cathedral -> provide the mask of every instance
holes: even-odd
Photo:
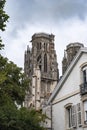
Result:
[[[29,91],[26,92],[25,102],[24,103],[25,107],[30,108],[36,108],[34,109],[38,110],[46,106],[48,100],[54,89],[57,85],[58,81],[60,80],[59,77],[59,72],[58,68],[57,57],[55,49],[54,38],[55,37],[53,34],[41,33],[35,33],[32,37],[31,41],[30,42],[32,43],[32,47],[30,48],[28,44],[27,49],[25,52],[24,57],[24,71],[26,75],[29,79],[30,80],[29,87]],[[84,47],[84,45],[80,43],[76,42],[75,43],[71,43],[66,46],[66,50],[64,50],[64,56],[62,62],[62,76],[63,76],[68,67],[77,53],[81,47]]]
[[[41,33],[35,33],[32,37],[30,42],[31,42],[32,45],[30,49],[29,45],[28,45],[24,55],[24,71],[26,75],[29,79],[30,80],[29,85],[29,91],[26,92],[25,103],[24,101],[24,106],[28,108],[33,108],[38,111],[38,110],[42,110],[42,112],[49,118],[44,122],[43,126],[48,129],[48,130],[52,128],[52,120],[55,115],[56,117],[56,114],[52,116],[52,113],[56,111],[52,111],[52,105],[48,104],[53,95],[58,87],[62,81],[62,80],[66,75],[67,71],[70,69],[70,65],[72,65],[75,58],[78,54],[76,53],[80,52],[79,50],[85,46],[81,43],[77,42],[68,44],[66,47],[66,50],[64,50],[64,56],[62,60],[62,75],[60,79],[59,76],[59,72],[57,60],[57,56],[56,54],[54,41],[55,36],[53,34]],[[71,86],[70,84],[67,86]],[[74,84],[73,80],[72,81]],[[65,90],[63,93],[64,94]],[[61,117],[61,112],[60,115]],[[56,86],[56,90],[55,88]],[[57,116],[56,118],[58,118]],[[60,97],[59,98],[60,100]],[[58,111],[58,108],[57,109]]]
[[[24,102],[25,107],[29,108],[32,107],[36,109],[37,110],[41,109],[47,102],[49,98],[57,84],[59,79],[59,72],[58,68],[57,57],[55,49],[54,38],[55,36],[53,34],[39,33],[35,33],[32,37],[31,41],[30,41],[32,44],[32,48],[30,48],[28,44],[27,49],[25,52],[24,59],[24,71],[27,77],[29,77],[30,81],[29,87],[31,91],[27,92],[25,99],[25,104]]]

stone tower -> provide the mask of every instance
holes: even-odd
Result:
[[[64,56],[62,62],[62,75],[63,75],[71,62],[81,47],[85,46],[84,45],[80,43],[76,42],[75,43],[71,43],[68,45],[67,46],[65,51],[64,52]]]
[[[26,96],[25,103],[28,107],[31,106],[36,107],[34,108],[39,109],[43,106],[41,105],[45,105],[49,97],[57,84],[57,82],[59,78],[58,68],[56,52],[54,46],[54,36],[53,34],[39,33],[35,33],[32,37],[32,41],[31,39],[32,45],[32,49],[30,49],[28,45],[27,50],[28,51],[25,51],[24,68],[25,73],[31,80],[32,81],[30,87],[31,85],[31,94],[30,96]]]

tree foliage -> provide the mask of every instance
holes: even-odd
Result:
[[[26,92],[27,88],[28,90],[29,85],[29,81],[22,72],[22,69],[18,67],[17,66],[17,65],[12,62],[9,62],[7,58],[5,58],[0,55],[0,78],[1,76],[0,81],[0,95],[4,95],[5,94],[13,100],[13,102],[17,102],[15,103],[22,105],[22,103],[23,103]]]
[[[27,109],[22,107],[22,108],[18,110],[13,106],[15,105],[11,104],[9,106],[9,102],[8,104],[4,104],[8,107],[3,106],[5,107],[0,107],[0,130],[44,130],[44,128],[40,126],[40,121],[43,119],[39,118],[43,116],[42,115],[38,113],[34,110],[27,110]]]
[[[40,126],[41,120],[42,122],[45,118],[46,117],[39,112],[34,111],[36,110],[29,110],[23,107],[22,108],[22,104],[25,98],[26,91],[28,90],[29,86],[29,80],[27,79],[22,71],[22,69],[18,67],[13,62],[9,62],[7,58],[5,58],[0,55],[0,130],[29,130],[44,130],[44,128]],[[21,107],[19,110],[19,105],[21,105]]]
[[[9,17],[6,13],[4,9],[5,4],[6,0],[0,0],[0,29],[1,31],[5,31],[6,23],[7,22]],[[3,43],[2,45],[2,41],[0,36],[0,50],[3,49],[4,45]]]
[[[29,110],[23,107],[22,105],[25,98],[26,91],[29,89],[29,80],[27,79],[22,71],[22,68],[16,67],[18,66],[11,61],[10,61],[6,58],[4,58],[0,53],[0,130],[42,130],[44,129],[40,124],[43,119],[44,121],[44,115],[35,111],[36,110]],[[9,16],[5,13],[4,8],[5,2],[7,1],[3,0],[0,0],[0,30],[3,31],[5,30],[6,24],[7,19],[8,21]],[[0,39],[0,50],[2,50],[4,46],[2,43],[1,37]],[[19,105],[21,105],[21,108],[19,108]]]
[[[4,8],[6,0],[0,0],[0,30],[4,31],[6,26],[6,23],[9,17],[4,10]]]

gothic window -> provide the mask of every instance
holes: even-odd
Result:
[[[40,63],[41,63],[41,56],[40,54],[37,58],[37,62]]]
[[[37,43],[37,49],[40,50],[41,48],[41,42],[39,43]]]
[[[47,72],[47,55],[45,53],[44,58],[44,72]]]
[[[45,42],[44,44],[44,51],[45,49]]]
[[[40,71],[41,69],[41,65],[39,65]]]
[[[38,44],[39,45],[37,42],[37,51],[39,48]]]
[[[47,50],[47,43],[44,43],[44,50],[48,51]]]
[[[41,71],[41,63],[42,63],[41,59],[41,55],[40,54],[37,58],[37,61],[40,69]]]

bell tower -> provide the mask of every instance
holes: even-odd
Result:
[[[57,61],[57,57],[54,44],[54,36],[53,34],[39,33],[35,33],[32,37],[31,41],[32,43],[32,48],[30,53],[30,57],[28,53],[26,54],[28,59],[29,59],[29,56],[31,60],[30,61],[31,67],[30,65],[27,71],[28,73],[28,70],[32,70],[29,72],[32,72],[32,75],[28,74],[31,78],[32,76],[32,81],[33,81],[32,84],[36,84],[35,88],[34,89],[33,95],[35,102],[36,102],[37,96],[39,97],[38,103],[37,102],[36,105],[37,107],[37,103],[38,105],[39,103],[40,107],[46,103],[48,99],[55,87],[58,81],[59,77],[58,66]],[[25,69],[27,65],[26,64],[28,64],[25,59],[25,67]],[[37,91],[38,88],[38,96],[36,93]],[[37,85],[39,81],[39,88]],[[37,77],[36,80],[35,79],[34,81],[35,77]],[[34,75],[34,79],[33,80],[33,75]],[[36,83],[33,82],[35,81]],[[33,90],[33,85],[32,88]],[[34,93],[35,91],[35,95]]]

